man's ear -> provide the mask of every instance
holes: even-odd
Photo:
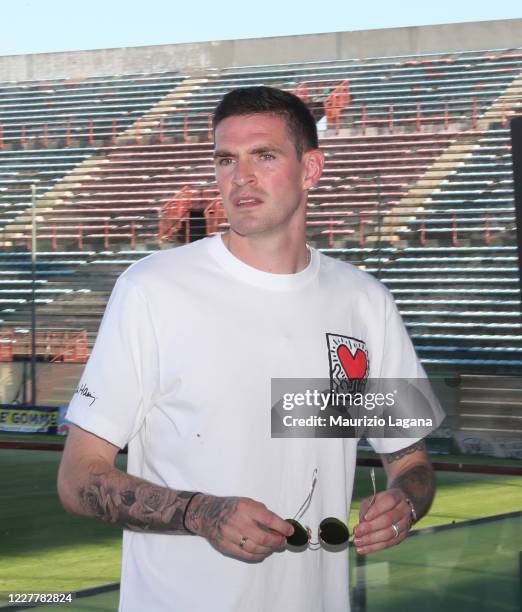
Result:
[[[304,189],[308,190],[315,186],[321,177],[323,171],[325,160],[323,152],[318,149],[313,149],[303,153],[303,159],[305,167],[305,173],[303,181],[303,185]]]

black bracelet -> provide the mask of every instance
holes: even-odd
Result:
[[[186,525],[186,517],[189,506],[193,499],[196,495],[201,494],[200,492],[196,492],[192,494],[187,503],[183,514],[182,524],[184,529],[190,534],[192,535],[196,535],[196,533],[190,530]]]

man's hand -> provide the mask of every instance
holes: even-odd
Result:
[[[381,456],[388,479],[388,489],[376,495],[372,505],[370,497],[362,501],[360,512],[360,522],[355,528],[355,543],[358,554],[366,554],[396,545],[404,540],[411,526],[413,518],[412,507],[415,514],[415,520],[420,520],[428,511],[435,495],[435,475],[427,454],[423,440],[401,450]],[[410,499],[411,506],[405,499]]]
[[[248,498],[236,497],[218,497],[209,495],[199,494],[191,501],[186,517],[185,524],[192,532],[205,538],[221,553],[232,556],[245,561],[262,561],[273,552],[282,550],[287,544],[286,538],[293,534],[293,527],[287,522],[269,510],[264,504]]]
[[[67,511],[86,516],[93,516],[103,521],[120,525],[127,529],[140,532],[188,535],[187,529],[206,538],[219,551],[246,561],[260,561],[273,552],[286,546],[286,537],[293,533],[293,527],[269,510],[261,503],[246,498],[234,497],[217,497],[197,492],[170,489],[123,472],[114,467],[114,461],[118,448],[106,441],[72,424],[59,472],[58,485],[60,498]]]
[[[391,488],[376,495],[372,505],[371,498],[366,498],[362,501],[359,512],[359,522],[354,531],[355,537],[354,541],[358,554],[366,554],[396,545],[404,540],[411,526],[412,519],[410,506],[406,501],[406,495],[401,489]],[[392,525],[396,525],[399,535]]]

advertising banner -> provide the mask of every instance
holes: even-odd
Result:
[[[40,433],[55,434],[57,431],[59,411],[57,407],[41,406],[24,406],[0,404],[0,431],[26,433]]]

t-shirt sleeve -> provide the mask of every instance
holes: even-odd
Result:
[[[69,421],[121,448],[125,446],[140,428],[147,413],[153,405],[158,383],[158,346],[147,301],[138,287],[123,274],[117,281],[106,308],[92,352],[69,406],[66,417]]]
[[[432,431],[436,429],[442,422],[445,416],[438,400],[433,392],[424,369],[417,355],[400,314],[391,294],[385,289],[385,314],[384,335],[378,376],[385,390],[409,388],[408,397],[418,398],[418,404],[413,403],[409,413],[410,417],[424,417],[429,416],[433,422]],[[406,438],[392,437],[373,438],[367,437],[368,441],[376,452],[380,454],[391,453],[414,444],[423,438],[416,436]],[[418,393],[412,393],[412,383],[417,382]]]

